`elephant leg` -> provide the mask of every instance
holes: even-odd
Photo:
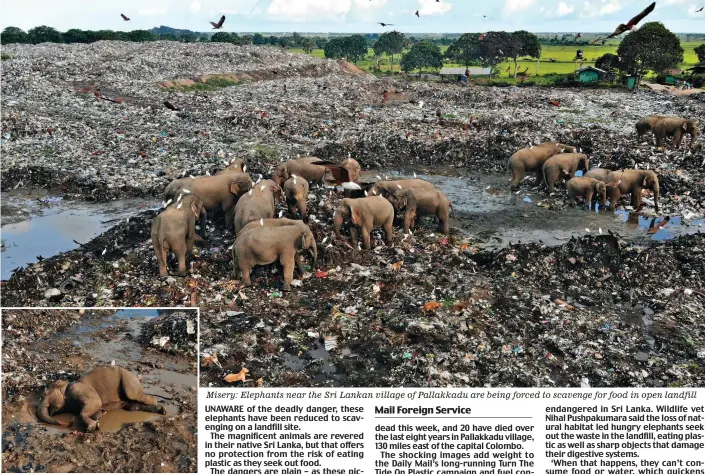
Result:
[[[449,234],[449,212],[448,208],[440,210],[437,216],[438,218],[438,231],[445,234]]]
[[[576,207],[576,197],[575,193],[572,189],[568,189],[568,198],[570,207]]]
[[[680,145],[683,135],[681,129],[678,129],[675,134],[673,140],[673,148],[677,149],[681,146]]]
[[[124,408],[127,411],[140,411],[160,414],[165,415],[166,411],[165,407],[161,406],[157,406],[155,401],[155,404],[147,404],[139,402],[130,402],[125,405]]]
[[[186,265],[186,260],[187,246],[185,241],[179,243],[177,247],[174,249],[174,253],[175,253],[178,259],[178,272],[179,276],[186,276],[188,273]]]
[[[592,208],[592,203],[593,191],[589,190],[588,190],[585,195],[585,208],[589,210],[593,209]]]
[[[252,284],[250,274],[252,267],[247,264],[240,263],[240,270],[242,278],[242,281],[244,285],[249,286]]]
[[[199,227],[200,231],[199,230],[200,238],[201,236],[203,240],[207,238],[206,230],[207,220],[207,216],[205,212],[202,212],[200,216],[198,222]]]
[[[356,226],[352,225],[350,226],[351,242],[351,243],[354,248],[357,248],[358,243],[359,231],[359,230]]]
[[[387,245],[391,245],[393,242],[393,217],[392,215],[385,223],[383,227],[385,235],[385,240]]]
[[[226,232],[233,232],[234,234],[234,214],[232,206],[231,208],[225,209],[224,208],[225,220],[226,228]]]
[[[536,178],[534,183],[533,186],[538,187],[539,185],[540,187],[543,182],[543,171],[541,167],[540,166],[536,172]]]
[[[293,281],[294,265],[295,258],[287,252],[280,255],[280,262],[283,268],[283,272],[284,282],[283,287],[284,291],[291,291],[291,282]]]
[[[97,422],[102,418],[102,416],[106,414],[107,412],[101,409],[102,410],[98,410],[95,414],[90,417]]]
[[[520,183],[524,177],[524,170],[522,169],[513,168],[512,171],[512,179],[511,190],[514,191],[518,190],[520,186]]]
[[[413,217],[410,212],[410,211],[407,210],[405,214],[403,225],[403,230],[405,234],[408,234],[410,229],[412,225]]]
[[[167,257],[168,259],[168,248],[156,242],[155,247],[155,251],[159,268],[159,272],[160,276],[164,277],[168,276]]]
[[[361,234],[363,246],[363,248],[367,250],[371,248],[371,235],[370,237],[371,230],[364,227],[362,227],[361,230]]]
[[[297,211],[296,206],[292,204],[288,204],[288,211],[292,218],[295,218],[297,215]]]
[[[303,276],[305,272],[305,271],[301,254],[296,253],[294,258],[296,265],[296,267],[300,275]]]
[[[86,431],[89,432],[93,431],[99,427],[98,421],[93,418],[97,412],[100,412],[102,404],[100,397],[96,395],[97,396],[83,400],[84,403],[79,414],[80,419],[84,425]]]

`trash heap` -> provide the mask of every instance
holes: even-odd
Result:
[[[165,352],[189,355],[193,357],[197,354],[197,331],[198,323],[196,311],[168,311],[168,312],[143,324],[140,331],[139,340],[140,344]]]

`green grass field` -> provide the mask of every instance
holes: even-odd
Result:
[[[594,65],[594,61],[604,54],[609,53],[616,54],[619,42],[609,42],[605,45],[573,46],[549,45],[542,45],[542,51],[538,71],[538,75],[555,74],[566,74],[574,72],[576,68],[576,64],[574,60],[577,49],[582,49],[585,60],[584,65]],[[697,57],[693,50],[701,42],[681,42],[684,52],[684,62],[679,66],[682,68],[691,67],[697,63]],[[358,61],[357,65],[364,70],[373,71],[375,66],[374,53],[370,47],[366,59]],[[536,60],[524,61],[520,60],[518,64],[520,72],[529,67],[528,71],[532,76],[536,76],[537,68]],[[508,78],[506,68],[511,65],[510,71],[513,75],[513,63],[505,63],[498,65],[501,78]],[[386,55],[381,58],[380,64],[382,72],[390,72],[390,66],[389,59]],[[322,49],[316,49],[310,54],[315,57],[323,58],[324,54]],[[399,64],[400,56],[394,56],[394,71],[399,71]],[[465,65],[445,62],[443,66],[456,66],[461,67]],[[293,49],[290,51],[303,53],[302,49]],[[443,46],[440,51],[444,51],[448,48]],[[551,58],[557,62],[550,62]]]

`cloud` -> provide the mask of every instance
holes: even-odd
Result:
[[[682,5],[692,0],[664,0],[664,4],[667,5]]]
[[[191,12],[196,13],[201,10],[202,5],[199,0],[194,0],[191,4],[189,8],[190,8]]]
[[[527,10],[535,4],[537,0],[505,0],[503,11],[504,15],[508,16]]]
[[[623,8],[622,7],[619,3],[615,1],[614,3],[608,3],[603,5],[600,9],[597,16],[601,16],[613,14],[621,10]]]
[[[565,16],[570,14],[574,11],[574,7],[571,5],[566,4],[566,3],[561,1],[558,4],[556,15],[560,17],[561,16]]]
[[[271,0],[267,10],[267,14],[271,19],[300,22],[322,20],[344,21],[346,14],[350,11],[352,4],[352,0]]]
[[[598,3],[591,3],[587,0],[584,4],[583,9],[580,15],[583,18],[592,18],[602,16],[611,15],[618,12],[623,8],[619,1],[620,0],[602,0]]]
[[[418,12],[419,10],[419,15],[424,16],[441,15],[451,10],[453,6],[445,0],[439,2],[435,0],[417,0],[419,5]]]
[[[259,0],[238,0],[236,4],[228,8],[223,8],[218,11],[223,14],[236,15],[240,15],[249,16],[261,13],[261,10],[258,6]]]
[[[355,6],[358,11],[371,11],[379,9],[383,7],[387,4],[388,0],[355,0]]]
[[[167,13],[167,10],[163,8],[153,8],[149,9],[139,9],[138,12],[139,15],[148,16],[159,15],[163,15]]]

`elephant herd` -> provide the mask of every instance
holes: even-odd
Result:
[[[591,209],[593,200],[599,200],[600,206],[604,208],[609,198],[609,209],[613,210],[621,197],[627,194],[631,195],[631,204],[637,211],[641,208],[643,189],[650,189],[653,193],[655,211],[659,210],[658,200],[660,193],[658,177],[654,171],[633,169],[612,170],[604,168],[589,169],[589,158],[572,146],[555,142],[547,142],[521,149],[510,157],[508,167],[512,175],[511,190],[517,191],[521,182],[527,174],[536,173],[535,186],[545,185],[547,192],[553,193],[557,182],[565,180],[570,205],[575,206],[576,198],[584,196],[586,208]],[[698,121],[674,117],[658,116],[654,115],[639,120],[636,124],[637,135],[640,141],[649,130],[653,133],[658,147],[664,148],[666,137],[673,137],[673,147],[678,148],[684,135],[691,135],[690,145],[693,149],[698,133]],[[583,171],[583,176],[575,177],[578,170]]]
[[[308,224],[309,185],[341,185],[344,190],[356,190],[362,197],[342,199],[333,217],[333,230],[336,238],[342,239],[341,225],[349,223],[352,247],[370,249],[371,231],[376,228],[383,229],[386,244],[392,243],[394,217],[404,215],[403,232],[408,234],[424,215],[438,219],[438,231],[449,233],[449,217],[452,207],[448,197],[431,183],[422,179],[380,180],[363,189],[358,182],[362,167],[351,157],[338,164],[313,157],[303,157],[283,162],[274,169],[271,180],[259,178],[256,182],[247,174],[244,160],[236,159],[215,175],[175,179],[164,191],[164,210],[153,220],[152,241],[161,276],[168,276],[167,257],[171,251],[177,256],[179,276],[187,275],[186,256],[197,242],[206,238],[206,215],[223,211],[227,230],[235,233],[232,255],[234,277],[249,286],[252,267],[280,262],[284,271],[284,290],[290,290],[295,270],[303,273],[302,253],[311,253],[314,269],[318,258],[315,238]],[[653,191],[655,209],[658,213],[659,183],[656,173],[652,170],[589,168],[589,158],[573,146],[555,142],[546,142],[519,150],[509,158],[508,167],[512,174],[511,189],[517,191],[526,174],[536,174],[536,185],[543,183],[548,193],[553,193],[557,183],[564,181],[571,206],[575,206],[576,198],[584,197],[588,209],[596,199],[604,209],[609,198],[609,209],[613,210],[622,196],[631,195],[631,205],[638,210],[641,206],[643,189]],[[684,134],[690,134],[692,148],[698,133],[698,122],[674,117],[650,116],[637,122],[636,127],[639,139],[649,131],[653,132],[658,146],[663,146],[667,137],[673,137],[673,147],[678,148]],[[290,218],[275,217],[276,205],[281,202],[287,205]],[[575,177],[577,171],[583,171],[583,176]]]
[[[244,161],[237,158],[215,175],[175,179],[165,188],[163,210],[153,221],[151,237],[161,276],[168,276],[167,257],[172,251],[178,259],[178,275],[187,275],[186,256],[192,249],[195,242],[205,239],[206,215],[223,211],[227,230],[234,232],[235,238],[232,248],[233,274],[246,285],[250,284],[250,273],[254,266],[266,265],[279,261],[283,269],[285,290],[290,290],[296,268],[303,275],[302,253],[311,253],[314,269],[318,258],[316,241],[308,223],[309,184],[342,185],[343,189],[364,192],[364,197],[342,199],[333,217],[335,237],[342,238],[340,226],[349,222],[352,247],[371,248],[371,231],[376,228],[383,229],[387,245],[392,242],[394,216],[404,212],[404,232],[409,233],[423,216],[437,217],[439,231],[449,233],[449,216],[452,206],[447,196],[427,181],[420,179],[378,181],[365,190],[358,184],[361,168],[356,160],[349,158],[338,165],[312,156],[285,161],[275,168],[271,179],[259,179],[255,182],[247,173]],[[291,218],[275,217],[278,202],[286,203]]]

